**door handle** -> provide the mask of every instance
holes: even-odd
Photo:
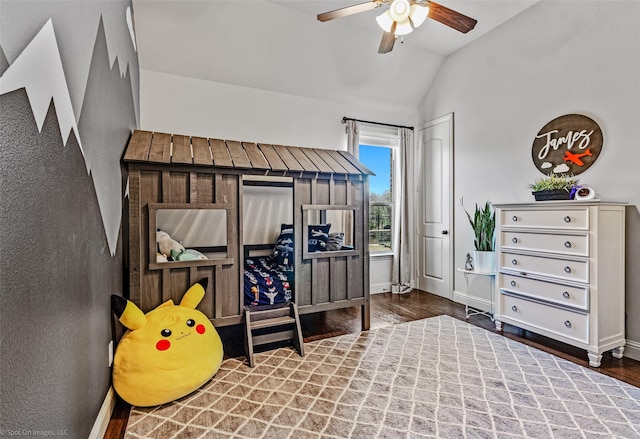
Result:
[[[441,233],[443,235],[448,235],[449,232],[446,230],[442,230]]]

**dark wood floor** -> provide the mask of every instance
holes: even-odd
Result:
[[[448,315],[465,321],[465,306],[431,294],[415,290],[406,295],[394,295],[390,293],[371,295],[371,329],[441,315]],[[360,332],[360,307],[301,316],[301,320],[305,342],[351,333]],[[585,351],[506,324],[502,335],[550,353],[583,366],[589,367]],[[616,359],[609,353],[605,353],[601,366],[595,370],[640,388],[640,362],[628,358]],[[130,406],[119,399],[105,435],[104,439],[120,439],[124,437]],[[220,334],[224,341],[225,357],[243,356],[243,341],[241,328],[219,328]],[[494,323],[485,316],[471,316],[467,322],[496,333]]]

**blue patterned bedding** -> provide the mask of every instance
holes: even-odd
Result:
[[[280,266],[272,262],[273,257],[255,257],[246,259],[245,263],[244,280],[244,301],[246,306],[252,306],[273,305],[287,303],[292,300],[292,293],[294,277],[294,272],[291,270],[285,270]]]

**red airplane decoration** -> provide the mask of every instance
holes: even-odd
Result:
[[[578,166],[584,166],[584,162],[579,159],[585,156],[592,156],[590,149],[588,149],[583,153],[573,153],[569,151],[566,151],[564,159],[564,162],[569,161]]]

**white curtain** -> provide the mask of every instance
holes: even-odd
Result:
[[[354,156],[354,157],[359,158],[359,131],[358,122],[354,120],[346,120],[347,144],[348,152]]]
[[[393,236],[394,240],[393,245],[396,250],[393,259],[392,282],[392,293],[403,294],[411,291],[411,263],[410,236],[411,226],[410,222],[411,214],[408,200],[410,192],[410,170],[409,165],[412,161],[412,153],[413,149],[412,138],[413,131],[409,128],[398,128],[398,134],[399,138],[397,159],[393,169],[399,173],[399,184],[394,187],[394,216],[396,225]]]
[[[348,152],[358,159],[359,157],[359,131],[358,122],[354,120],[346,120],[347,144]],[[353,230],[353,218],[350,211],[348,215],[346,211],[343,219],[345,226],[345,230]],[[344,243],[346,245],[353,245],[353,233],[346,233]],[[367,223],[369,218],[364,218]]]

